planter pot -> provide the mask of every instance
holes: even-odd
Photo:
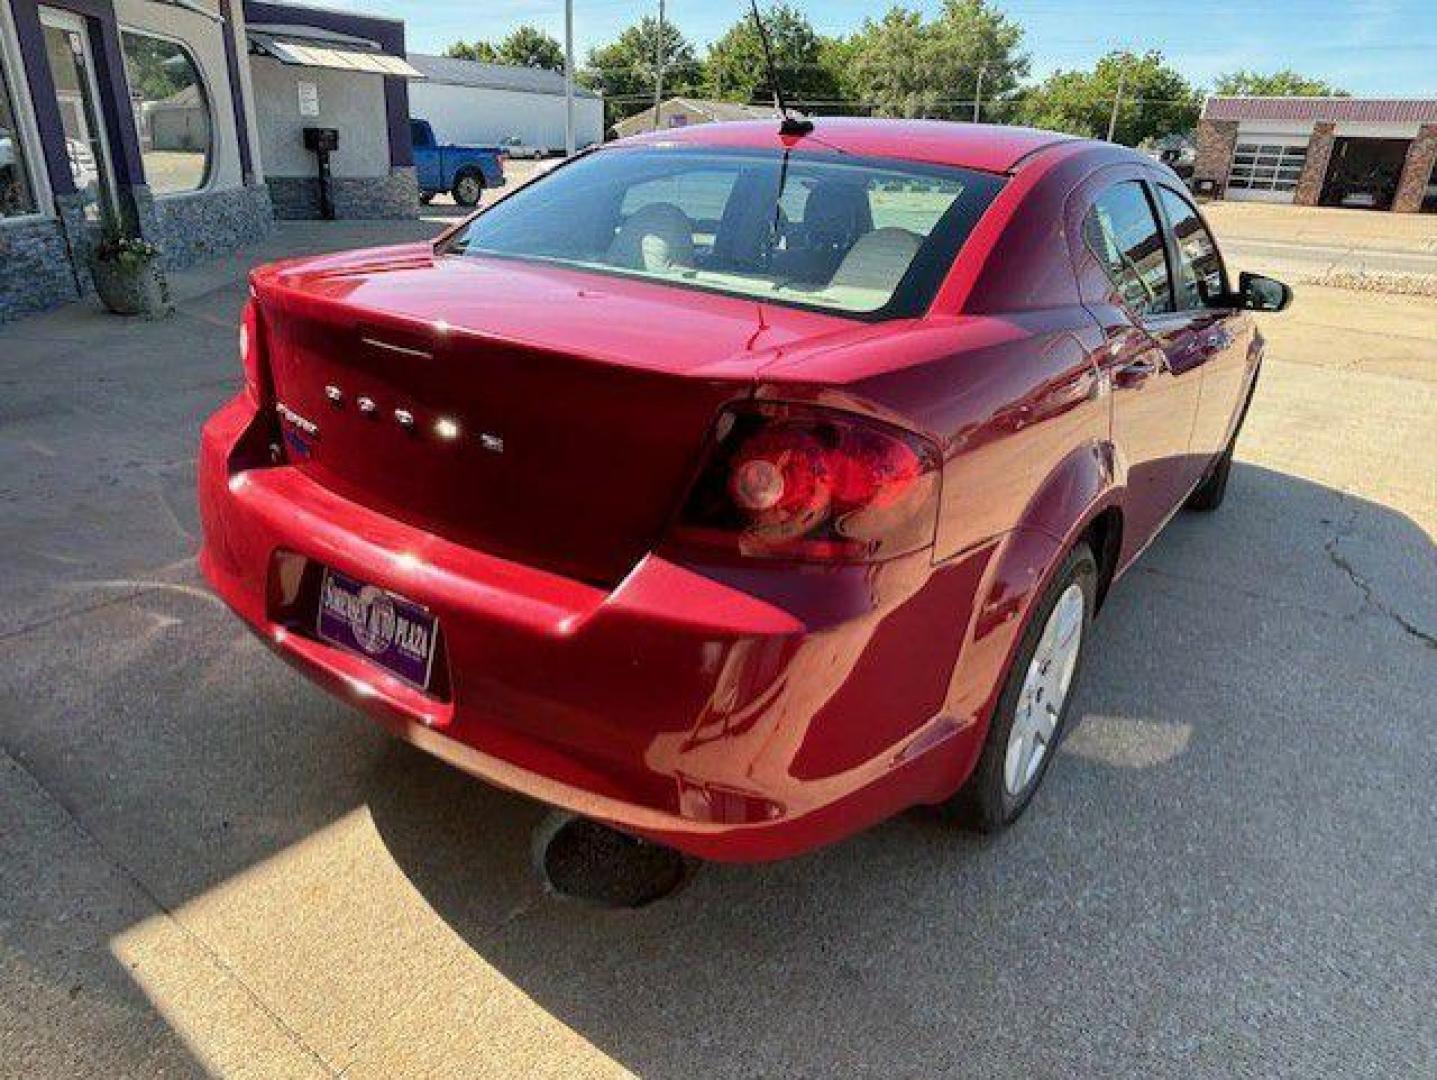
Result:
[[[139,262],[92,259],[91,264],[92,275],[97,292],[104,306],[113,313],[124,315],[138,315],[153,319],[162,318],[172,313],[174,309],[166,277],[158,262],[152,259]]]

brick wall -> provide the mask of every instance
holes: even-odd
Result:
[[[1304,167],[1292,200],[1297,205],[1317,206],[1319,201],[1327,174],[1335,139],[1335,124],[1331,122],[1320,122],[1315,125],[1308,147]]]
[[[1422,206],[1428,184],[1433,175],[1433,167],[1437,160],[1437,124],[1424,124],[1419,129],[1418,134],[1409,147],[1392,208],[1396,212],[1418,212]]]
[[[1214,181],[1219,195],[1225,187],[1237,139],[1238,125],[1236,121],[1217,121],[1204,119],[1199,122],[1197,133],[1197,148],[1194,167],[1194,181],[1209,180]]]

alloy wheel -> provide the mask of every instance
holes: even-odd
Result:
[[[1019,798],[1034,781],[1053,746],[1076,668],[1082,642],[1085,614],[1085,597],[1081,585],[1075,581],[1064,590],[1049,615],[1037,647],[1032,656],[1017,703],[1004,760],[1004,785],[1009,797]]]

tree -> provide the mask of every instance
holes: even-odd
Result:
[[[1338,88],[1323,80],[1309,77],[1288,69],[1266,74],[1242,69],[1232,72],[1221,74],[1216,79],[1214,93],[1222,95],[1273,96],[1313,96],[1344,97],[1351,96],[1347,90]]]
[[[867,20],[851,41],[850,76],[846,85],[865,103],[882,115],[971,118],[973,98],[980,95],[990,118],[1005,114],[1005,106],[1029,69],[1028,57],[1020,51],[1023,31],[987,0],[945,0],[941,13],[931,22],[925,22],[919,12],[898,6],[891,7],[879,21]]]
[[[1199,106],[1198,95],[1182,75],[1164,63],[1161,52],[1151,51],[1141,54],[1118,50],[1101,57],[1092,71],[1058,71],[1024,95],[1019,112],[1024,123],[1090,137],[1105,138],[1116,98],[1118,107],[1115,141],[1132,147],[1148,139],[1188,130],[1196,124]]]
[[[1029,57],[1020,50],[1023,37],[1022,27],[1009,19],[986,0],[945,0],[943,12],[933,25],[933,38],[929,45],[931,59],[929,65],[945,96],[967,102],[979,96],[981,108],[980,116],[1007,119],[1007,105],[1030,69]],[[966,119],[972,115],[968,107],[961,104],[936,114],[950,116]]]
[[[564,49],[554,37],[532,26],[521,25],[503,39],[496,50],[500,63],[516,66],[563,72],[565,64]]]
[[[615,41],[589,50],[586,69],[577,73],[581,83],[605,95],[606,126],[651,106],[654,94],[659,38],[657,19],[645,15],[639,22],[626,28]],[[663,63],[665,96],[691,92],[700,85],[701,69],[695,58],[693,47],[673,23],[665,22],[663,32]]]
[[[851,86],[864,104],[880,115],[912,117],[923,115],[936,92],[925,72],[922,58],[928,38],[920,12],[894,6],[878,21],[866,20],[851,42]]]
[[[489,63],[499,63],[499,56],[493,45],[486,41],[477,40],[471,43],[457,41],[449,46],[444,53],[447,57]]]
[[[832,100],[839,90],[834,75],[823,63],[824,38],[815,32],[807,17],[783,0],[779,0],[762,15],[785,96],[796,104],[805,100]],[[759,98],[768,99],[772,94],[760,38],[751,16],[742,16],[711,46],[704,63],[705,93],[717,98],[748,102]]]

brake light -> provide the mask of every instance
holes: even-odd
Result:
[[[765,405],[727,411],[720,419],[712,451],[689,496],[671,538],[676,545],[731,552],[745,556],[843,562],[878,561],[931,545],[937,522],[940,456],[936,448],[912,433],[866,418],[819,408]]]

